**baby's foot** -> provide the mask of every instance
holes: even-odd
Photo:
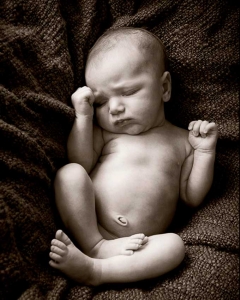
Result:
[[[60,230],[58,230],[56,234],[56,239],[53,239],[51,243],[51,251],[49,255],[51,259],[49,262],[50,266],[57,269],[61,271],[69,277],[78,282],[85,283],[83,284],[97,285],[101,274],[97,269],[94,262],[95,260],[83,254],[79,249],[78,250],[65,233]]]
[[[144,245],[148,242],[148,237],[141,233],[140,234],[136,234],[129,237],[118,238],[113,240],[107,240],[103,239],[88,253],[86,254],[88,255],[95,258],[107,258],[119,255],[131,255],[136,251],[140,249]]]

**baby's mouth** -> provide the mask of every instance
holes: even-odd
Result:
[[[123,126],[128,124],[131,119],[119,119],[115,121],[114,124],[114,125],[122,127]]]

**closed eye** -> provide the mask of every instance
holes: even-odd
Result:
[[[129,90],[123,93],[122,92],[122,96],[130,96],[135,94],[140,90],[138,89],[132,89],[134,90]]]

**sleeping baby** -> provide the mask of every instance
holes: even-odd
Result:
[[[91,285],[116,282],[130,282],[157,277],[176,268],[183,260],[185,253],[184,243],[178,235],[166,232],[174,216],[179,198],[193,208],[201,203],[211,187],[213,176],[216,144],[218,135],[217,124],[200,120],[190,122],[187,130],[175,126],[166,120],[164,110],[164,103],[171,99],[171,77],[166,67],[166,57],[163,44],[156,36],[146,30],[138,28],[123,27],[109,30],[99,38],[89,53],[86,64],[85,75],[86,86],[79,89],[71,96],[76,116],[68,141],[68,155],[70,163],[61,168],[57,173],[55,181],[56,204],[62,220],[71,239],[63,231],[58,230],[51,244],[50,265],[59,270],[75,281]]]

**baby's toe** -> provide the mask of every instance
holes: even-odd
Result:
[[[66,253],[66,251],[65,251],[60,248],[56,246],[52,245],[50,249],[51,249],[51,252],[55,253],[61,256],[64,256]]]
[[[147,243],[148,241],[148,237],[145,236],[143,239],[132,239],[131,242],[141,245],[143,245]]]
[[[55,246],[63,250],[66,250],[67,248],[66,244],[65,244],[62,242],[56,239],[54,239],[51,241],[51,245],[54,246]]]
[[[146,244],[148,241],[148,237],[146,235],[142,241],[142,245]]]
[[[62,260],[62,256],[60,256],[60,255],[53,252],[50,252],[49,254],[50,258],[56,262],[61,262]]]
[[[142,233],[140,234],[138,234],[131,236],[131,242],[137,243],[143,245],[147,243],[148,241],[148,237],[146,236]]]
[[[56,233],[56,239],[57,239],[62,242],[66,245],[68,246],[69,245],[72,243],[68,236],[61,230],[58,230]]]
[[[132,235],[131,238],[132,239],[138,239],[142,240],[146,237],[145,236],[143,233],[139,233],[139,234]]]
[[[135,251],[139,249],[142,245],[140,243],[136,243],[132,242],[128,244],[126,250],[135,250]]]
[[[125,255],[129,256],[133,255],[134,251],[132,250],[125,250],[125,252],[124,250],[122,254]]]
[[[61,266],[62,265],[57,262],[53,260],[50,260],[49,263],[50,266],[57,269],[60,269]]]

